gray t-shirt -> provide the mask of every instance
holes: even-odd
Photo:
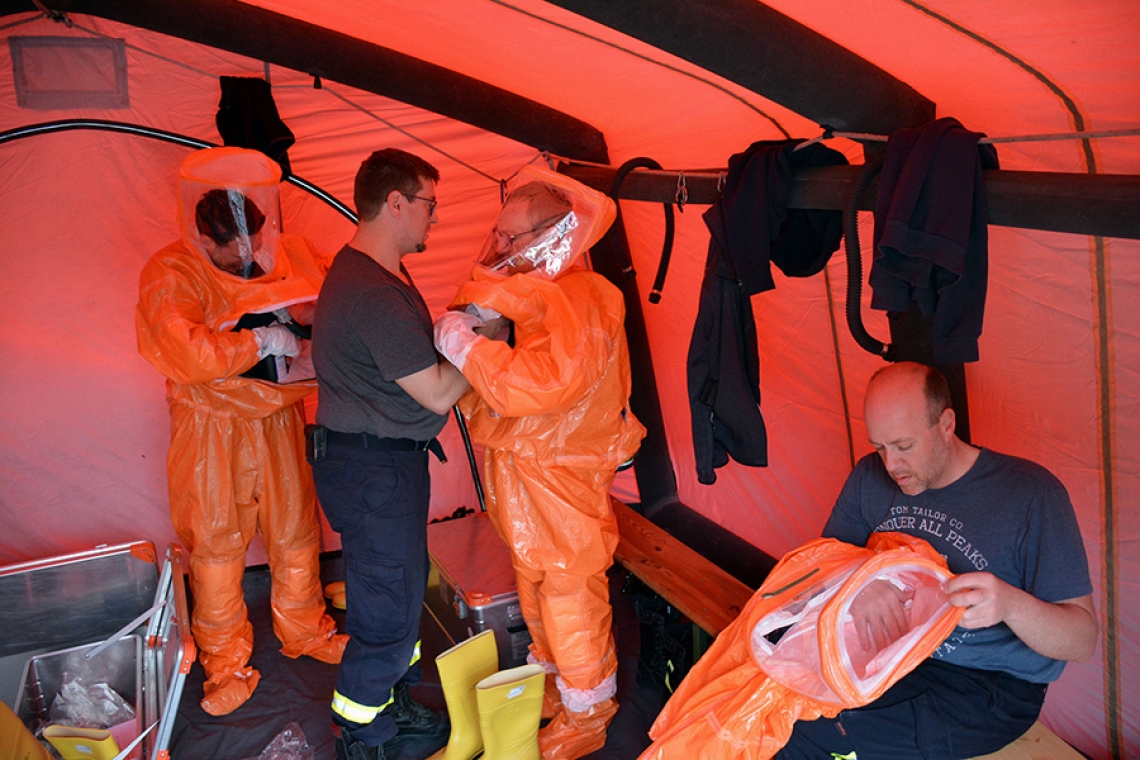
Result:
[[[984,571],[1049,603],[1086,596],[1092,592],[1086,553],[1074,511],[1063,484],[1044,468],[1030,461],[982,449],[973,467],[958,480],[945,487],[908,497],[888,475],[877,453],[864,457],[850,474],[821,535],[863,547],[871,532],[896,531],[924,539],[946,558],[950,570],[956,574]],[[1030,682],[1045,683],[1058,679],[1066,663],[1039,655],[1022,642],[1004,623],[982,629],[957,628],[932,656],[963,667],[1007,672]]]
[[[336,256],[321,289],[314,318],[312,351],[318,386],[317,423],[337,432],[369,433],[382,437],[428,440],[438,435],[447,418],[425,409],[394,382],[436,364],[438,357],[434,347],[430,314],[418,290],[391,273],[367,255],[346,245]]]

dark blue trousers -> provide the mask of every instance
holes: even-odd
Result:
[[[960,760],[994,752],[1023,735],[1036,721],[1045,697],[1046,685],[1031,683],[1004,673],[965,668],[928,659],[867,706],[841,712],[836,718],[796,722],[790,741],[775,757],[779,760],[829,760],[855,752],[859,760]]]
[[[430,491],[428,453],[378,451],[329,443],[325,460],[312,464],[318,498],[332,528],[340,534],[346,578],[346,632],[351,636],[339,668],[336,692],[356,704],[373,708],[385,706],[391,697],[393,686],[401,679],[414,683],[421,675],[417,657],[421,613],[429,569],[426,536]],[[334,709],[333,721],[351,730],[352,738],[376,747],[397,733],[393,720],[381,710],[372,721],[351,721]]]

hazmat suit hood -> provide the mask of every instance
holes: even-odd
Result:
[[[611,198],[566,176],[538,166],[529,165],[523,168],[508,185],[507,198],[498,220],[484,243],[477,268],[487,273],[504,276],[527,273],[549,280],[559,277],[580,260],[584,253],[604,235],[616,217],[616,206]]]
[[[139,301],[136,308],[136,332],[140,354],[168,379],[168,399],[171,403],[218,410],[248,418],[263,418],[295,403],[316,389],[309,373],[291,371],[283,384],[243,376],[260,360],[258,343],[250,329],[234,329],[248,315],[286,314],[299,325],[311,325],[311,314],[329,263],[306,238],[280,234],[278,188],[280,170],[276,163],[257,151],[228,147],[199,150],[187,156],[179,171],[179,239],[154,254],[140,273]],[[236,265],[237,273],[219,266],[209,252],[217,242],[206,238],[232,235],[225,260]],[[204,208],[203,233],[197,222],[198,206]],[[248,279],[239,271],[252,262]]]
[[[874,533],[864,549],[831,539],[817,539],[789,553],[779,562],[739,616],[692,668],[657,718],[649,733],[654,742],[638,760],[669,760],[684,758],[733,758],[767,760],[786,744],[796,720],[811,720],[870,703],[931,655],[954,629],[964,610],[952,606],[941,585],[952,576],[943,558],[924,540],[899,533]],[[902,637],[884,646],[862,647],[851,606],[875,582],[888,582],[905,595],[907,628]]]
[[[280,244],[279,187],[281,172],[279,165],[260,152],[236,147],[200,149],[186,158],[179,171],[179,214],[183,242],[220,270],[247,279],[273,272]]]

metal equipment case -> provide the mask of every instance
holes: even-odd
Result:
[[[499,667],[504,669],[525,663],[531,638],[521,614],[514,572],[508,550],[485,512],[465,517],[429,524],[427,530],[431,567],[426,603],[428,610],[455,644],[487,629],[494,630],[499,656]]]
[[[106,682],[132,704],[137,718],[115,731],[121,749],[141,733],[146,733],[129,758],[165,760],[184,681],[196,654],[189,626],[182,548],[172,543],[160,568],[153,543],[136,542],[0,568],[0,698],[9,703],[20,720],[33,732],[44,724],[65,670],[88,680]]]

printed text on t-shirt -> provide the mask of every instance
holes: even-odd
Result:
[[[957,550],[979,571],[984,570],[989,564],[987,559],[963,535],[964,526],[962,521],[952,518],[940,511],[912,505],[895,505],[890,508],[889,516],[876,527],[877,532],[890,531],[901,532],[926,538],[937,548],[945,544]]]

